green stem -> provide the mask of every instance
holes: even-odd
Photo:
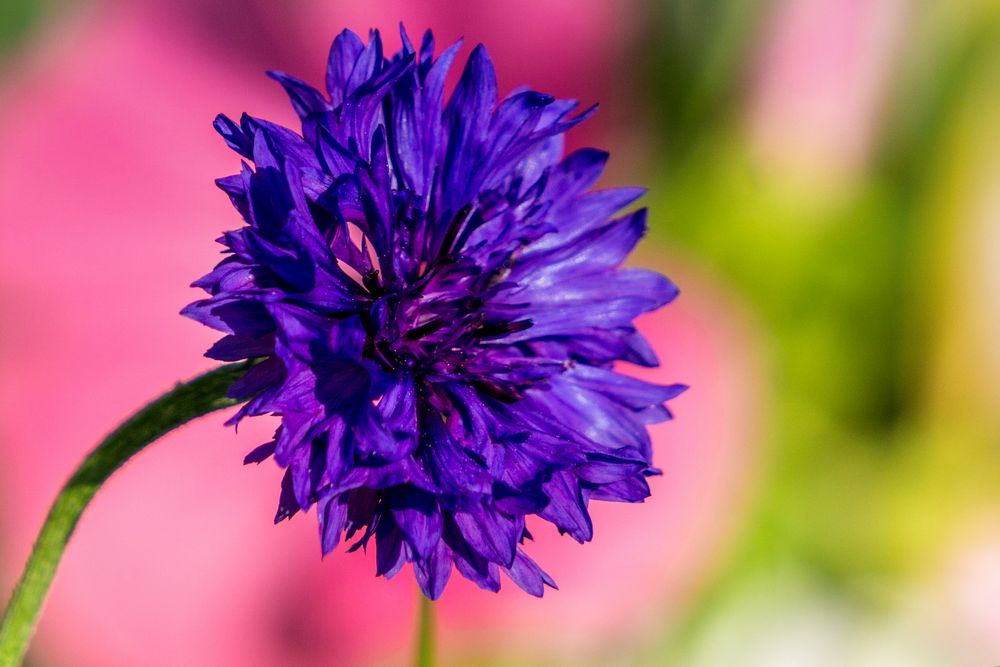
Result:
[[[434,603],[422,593],[418,594],[420,598],[417,641],[415,660],[416,667],[433,667],[435,661],[434,622]]]
[[[223,366],[177,386],[136,413],[114,431],[88,455],[60,492],[50,510],[0,624],[0,667],[17,667],[23,659],[43,602],[67,544],[82,513],[96,492],[112,473],[149,444],[168,432],[202,415],[241,403],[226,396],[229,386],[247,370],[254,361]]]

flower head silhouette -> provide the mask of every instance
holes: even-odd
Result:
[[[591,190],[609,156],[591,148],[563,156],[563,134],[593,111],[575,114],[578,103],[522,89],[499,101],[494,70],[484,46],[475,47],[447,103],[444,82],[460,44],[436,56],[430,31],[416,50],[402,30],[403,49],[387,58],[377,31],[367,44],[347,30],[337,37],[330,52],[325,94],[284,73],[269,74],[285,88],[302,123],[301,133],[244,114],[239,123],[220,115],[214,124],[229,146],[254,166],[219,181],[247,225],[220,238],[228,256],[196,284],[210,294],[182,312],[226,334],[206,354],[223,361],[262,359],[230,389],[232,398],[249,399],[231,421],[270,412],[282,418],[274,438],[245,457],[248,463],[272,458],[285,469],[276,521],[316,505],[324,554],[346,539],[354,550],[375,541],[377,574],[392,577],[409,561],[422,590],[432,600],[440,596],[453,568],[485,589],[499,590],[501,571],[533,596],[556,584],[525,554],[526,516],[536,515],[582,543],[593,536],[587,503],[596,500],[639,502],[649,495],[648,477],[656,474],[646,425],[671,418],[664,404],[685,388],[650,384],[615,372],[616,361],[655,366],[657,357],[631,324],[635,317],[672,301],[678,291],[666,278],[652,271],[619,267],[646,230],[645,209],[614,217],[643,193],[637,188]]]

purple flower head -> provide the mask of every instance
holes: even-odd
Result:
[[[249,399],[232,421],[269,412],[282,417],[274,438],[245,457],[248,463],[272,458],[285,469],[276,521],[316,506],[324,555],[345,538],[353,550],[375,541],[377,574],[392,577],[409,561],[426,596],[439,598],[453,568],[485,589],[499,590],[501,571],[527,592],[537,596],[554,583],[525,553],[527,515],[537,515],[581,543],[592,538],[590,500],[639,502],[649,495],[647,477],[655,475],[646,425],[671,418],[664,404],[685,387],[654,385],[618,374],[615,361],[656,366],[656,356],[631,323],[636,316],[666,304],[678,294],[674,284],[653,271],[619,267],[647,228],[645,209],[613,217],[642,194],[641,189],[590,190],[609,156],[591,148],[563,156],[563,134],[592,113],[573,114],[579,104],[524,89],[499,100],[494,69],[484,47],[476,46],[451,97],[445,102],[445,79],[460,44],[436,57],[430,31],[416,50],[403,31],[401,52],[386,58],[377,31],[366,44],[349,30],[334,40],[327,69],[325,94],[284,73],[269,74],[285,88],[302,123],[301,133],[244,114],[238,123],[220,115],[214,125],[230,147],[253,165],[218,181],[247,224],[222,236],[226,257],[196,284],[211,295],[188,306],[182,313],[226,334],[206,354],[217,360],[263,359],[230,389],[232,397]]]

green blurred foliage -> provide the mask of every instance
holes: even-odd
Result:
[[[989,424],[987,401],[975,399],[965,380],[976,359],[953,371],[955,396],[937,386],[943,337],[955,315],[955,294],[965,287],[953,275],[963,258],[953,251],[953,239],[967,221],[973,184],[986,164],[1000,100],[1000,2],[912,3],[881,131],[863,173],[846,186],[812,192],[789,185],[755,161],[742,119],[746,86],[767,5],[749,0],[701,3],[690,0],[663,0],[640,48],[655,48],[644,86],[660,146],[657,164],[664,166],[650,195],[654,238],[695,256],[749,303],[765,330],[774,400],[769,407],[764,469],[755,507],[728,565],[674,636],[674,649],[697,636],[698,630],[743,582],[779,571],[802,571],[876,608],[885,601],[885,591],[924,574],[941,556],[966,517],[1000,502],[1000,432]]]
[[[660,131],[658,137],[667,153],[682,155],[699,143],[716,126],[732,118],[739,91],[740,66],[763,15],[766,0],[667,0],[650,3],[651,22],[646,39],[640,40],[641,53],[631,60],[643,65],[649,85],[644,89],[652,95],[646,106],[651,124]]]
[[[0,5],[0,58],[8,55],[22,44],[32,28],[38,25],[40,20],[52,10],[56,0],[1,0]]]

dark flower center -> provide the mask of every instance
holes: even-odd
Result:
[[[459,262],[437,263],[426,277],[415,286],[391,290],[373,301],[369,317],[369,334],[373,355],[390,371],[406,370],[423,379],[452,379],[470,373],[468,363],[476,358],[490,342],[514,332],[521,331],[531,326],[530,320],[512,321],[490,317],[484,299],[476,290],[476,282]]]
[[[502,338],[531,327],[531,320],[489,311],[489,297],[515,286],[504,281],[510,271],[513,255],[484,264],[481,258],[467,256],[463,251],[473,233],[485,222],[479,210],[471,205],[461,208],[436,235],[425,230],[435,228],[427,222],[427,212],[417,205],[420,199],[405,191],[395,193],[398,235],[394,240],[393,267],[383,267],[390,259],[377,257],[373,249],[375,245],[366,232],[371,227],[364,221],[348,222],[346,232],[333,238],[342,253],[341,266],[367,294],[368,312],[363,315],[368,335],[365,348],[365,355],[379,362],[387,372],[409,372],[419,381],[449,381],[461,378],[474,383],[484,373],[474,362]],[[490,392],[510,399],[520,392],[492,379]]]

